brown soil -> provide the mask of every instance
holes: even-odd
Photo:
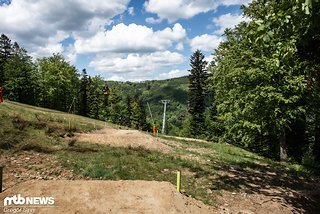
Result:
[[[185,196],[176,192],[175,187],[171,184],[167,182],[143,181],[61,181],[31,181],[20,184],[0,194],[0,203],[2,207],[4,197],[20,194],[24,197],[54,197],[55,201],[54,207],[29,208],[34,209],[34,213],[123,213],[215,213],[214,209],[194,199]]]
[[[267,166],[260,165],[258,170],[254,170],[237,166],[225,166],[221,168],[216,175],[210,178],[214,187],[219,187],[220,196],[216,194],[216,200],[219,205],[220,212],[225,213],[253,213],[270,214],[311,213],[320,213],[320,205],[319,201],[320,195],[320,183],[315,179],[307,179],[293,174],[289,174],[285,169],[277,169]]]
[[[87,133],[82,133],[76,134],[74,140],[79,141],[108,145],[116,147],[143,147],[150,150],[155,150],[160,151],[165,153],[169,153],[172,149],[173,145],[177,146],[179,143],[177,142],[169,141],[154,137],[148,134],[135,130],[129,130],[109,128],[104,128],[106,129],[98,130],[93,132]]]
[[[2,153],[0,149],[0,166],[3,166],[3,188],[4,190],[13,186],[19,183],[30,180],[51,180],[66,179],[70,180],[79,179],[80,177],[73,174],[73,172],[62,167],[53,155],[47,154],[37,153],[29,151],[22,152],[11,154],[13,153]]]
[[[319,213],[319,208],[314,207],[307,202],[309,200],[299,193],[294,191],[288,191],[278,192],[274,189],[270,189],[268,194],[258,193],[233,192],[223,191],[221,192],[221,196],[217,197],[218,206],[220,213],[238,213],[255,214],[253,213],[262,214],[279,214],[302,213]],[[297,200],[295,201],[289,201],[288,198],[291,197]],[[300,203],[304,201],[303,205]],[[319,203],[315,201],[314,204]]]

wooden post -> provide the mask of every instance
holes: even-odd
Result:
[[[3,177],[3,168],[4,167],[0,166],[0,194],[2,191]]]
[[[181,186],[181,173],[179,170],[177,173],[177,192],[181,193],[180,192]]]

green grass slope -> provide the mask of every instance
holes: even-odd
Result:
[[[175,184],[176,174],[178,170],[182,172],[182,188],[185,193],[205,202],[211,205],[216,205],[215,197],[226,191],[238,193],[244,192],[248,193],[263,194],[262,190],[266,189],[277,196],[281,197],[289,192],[301,192],[308,188],[312,190],[318,178],[302,166],[276,162],[228,144],[190,142],[181,140],[176,142],[176,146],[172,145],[173,151],[169,154],[165,154],[140,148],[116,148],[84,142],[76,142],[68,140],[67,136],[72,136],[74,132],[85,132],[106,127],[112,127],[112,124],[107,124],[103,122],[79,116],[12,102],[5,102],[0,105],[0,154],[9,156],[26,150],[46,154],[54,155],[62,166],[71,170],[78,175],[84,178],[123,180],[147,180],[168,181]],[[316,209],[311,196],[303,196],[305,201],[299,202],[295,193],[287,199],[292,206],[310,206],[312,210]]]
[[[61,144],[63,137],[70,136],[75,132],[85,132],[111,125],[101,121],[95,120],[80,116],[43,108],[8,101],[6,101],[0,105],[0,149],[7,150],[26,150],[49,151],[60,148],[64,144]]]

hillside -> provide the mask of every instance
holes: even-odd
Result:
[[[179,200],[186,200],[184,204],[199,204],[194,198],[212,206],[212,213],[227,213],[231,212],[254,213],[287,213],[298,212],[317,213],[320,209],[318,201],[320,194],[319,179],[302,166],[275,162],[231,145],[208,142],[199,142],[175,139],[168,137],[155,138],[145,133],[78,116],[12,102],[6,102],[0,105],[0,165],[4,166],[4,193],[0,194],[1,199],[6,194],[14,191],[13,186],[19,184],[19,189],[29,194],[37,194],[30,189],[34,185],[41,185],[49,194],[51,187],[56,189],[57,197],[74,198],[89,210],[84,199],[79,194],[71,195],[78,192],[77,187],[84,191],[85,183],[68,182],[68,180],[117,180],[132,180],[165,181],[175,184],[177,170],[182,172],[182,191],[183,195],[167,194],[169,205]],[[132,200],[129,206],[141,206],[146,198],[133,190],[139,191],[139,185],[143,189],[150,188],[157,193],[151,184],[136,181],[134,186],[130,182],[118,183],[100,183],[107,189],[109,185],[115,185],[117,189],[124,185],[128,200]],[[92,194],[98,196],[91,199],[98,205],[104,200],[121,210],[125,208],[121,194],[117,194],[112,190],[106,199],[102,197],[98,187],[94,185],[90,187]],[[36,180],[67,180],[63,182],[40,182]],[[68,199],[63,199],[62,203],[75,208]],[[152,194],[147,197],[152,199],[155,204],[159,198]],[[112,194],[118,197],[117,201],[112,201]],[[188,212],[192,209],[188,206],[182,208]],[[174,187],[170,186],[163,187],[171,191]],[[142,210],[147,209],[147,205],[138,209]]]
[[[165,99],[171,101],[167,107],[167,133],[171,135],[180,135],[182,127],[183,122],[186,117],[187,113],[188,91],[188,77],[180,77],[176,78],[164,80],[156,80],[134,83],[136,82],[124,82],[108,81],[107,83],[111,89],[116,93],[118,93],[124,98],[130,96],[138,95],[143,102],[146,107],[146,111],[148,112],[148,119],[151,123],[150,117],[147,106],[147,103],[149,103],[153,116],[158,127],[162,127],[163,105],[160,101]]]

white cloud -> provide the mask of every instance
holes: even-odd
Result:
[[[174,42],[178,42],[182,40],[186,37],[186,32],[184,28],[177,22],[172,28],[166,28],[160,31],[153,31],[153,29],[142,25],[133,24],[127,25],[121,23],[114,26],[111,30],[107,31],[101,31],[96,34],[92,38],[84,39],[79,38],[75,43],[75,48],[78,53],[90,53],[111,52],[126,53],[137,52],[141,53],[146,52],[163,51],[168,49]]]
[[[202,34],[204,35],[197,36],[190,40],[190,44],[192,51],[194,51],[198,49],[202,51],[214,51],[214,49],[216,49],[223,40],[223,38],[215,35]]]
[[[108,75],[107,80],[122,81],[129,81],[138,82],[153,79],[165,79],[188,75],[188,71],[173,70],[167,73],[161,73],[160,75],[156,76],[157,69],[166,68],[178,65],[184,62],[185,60],[183,56],[177,53],[167,51],[163,52],[142,55],[136,54],[130,54],[126,57],[122,58],[121,57],[115,58],[110,59],[109,57],[105,58],[101,58],[101,57],[89,64],[96,70],[100,71],[102,75]]]
[[[135,15],[134,11],[134,7],[129,7],[128,10],[127,10],[130,15],[133,16]]]
[[[108,75],[110,80],[129,81],[141,81],[154,78],[154,73],[162,69],[182,64],[185,60],[181,53],[167,51],[174,45],[179,48],[183,48],[183,42],[186,38],[186,31],[178,22],[171,28],[168,27],[161,30],[155,31],[151,28],[142,25],[132,24],[126,25],[121,23],[108,30],[99,32],[91,38],[83,39],[79,38],[75,43],[75,48],[78,53],[98,53],[98,56],[94,60],[90,62],[89,66],[103,75]]]
[[[169,0],[149,0],[144,3],[145,10],[148,12],[157,14],[160,19],[166,19],[170,22],[173,22],[179,19],[188,19],[196,15],[201,13],[205,13],[209,11],[217,9],[218,7],[222,5],[226,6],[235,5],[248,4],[252,0],[173,0],[175,1]]]
[[[184,49],[184,46],[182,42],[179,42],[176,46],[176,50],[181,51],[185,50]]]
[[[207,64],[206,68],[208,69],[213,61],[213,56],[205,56],[204,60],[208,63]]]
[[[123,82],[126,81],[124,77],[116,74],[114,75],[110,76],[112,77],[106,78],[106,80],[119,81]]]
[[[228,28],[233,28],[238,24],[243,21],[248,21],[249,19],[244,17],[241,15],[232,14],[228,13],[229,14],[225,14],[213,19],[213,23],[217,26],[218,26],[218,30],[217,30],[213,33],[218,34],[223,34],[225,29]]]
[[[184,56],[175,52],[166,51],[162,52],[157,52],[149,54],[145,54],[131,53],[124,57],[108,55],[99,56],[88,65],[93,68],[97,71],[106,72],[110,73],[117,74],[125,73],[127,75],[128,73],[141,74],[143,75],[148,72],[156,71],[158,69],[178,65],[184,62]]]
[[[67,38],[68,36],[65,32],[61,31],[57,31],[55,35],[51,36],[46,39],[46,43],[44,45],[40,46],[36,49],[35,49],[30,53],[32,57],[36,58],[39,57],[51,55],[53,53],[62,53],[64,50],[64,48],[60,42],[61,41]]]
[[[186,70],[182,70],[177,69],[173,70],[169,71],[171,72],[163,73],[159,74],[158,79],[167,79],[179,77],[188,75],[188,71]]]
[[[73,45],[70,44],[65,50],[65,52],[63,54],[67,61],[71,63],[71,64],[75,64],[77,58],[77,54]]]
[[[74,31],[73,30],[72,35],[75,39],[82,38],[89,38],[93,36],[98,32],[104,30],[105,25],[110,25],[114,22],[112,20],[104,18],[95,17],[88,21],[86,26],[76,31]]]
[[[228,6],[235,5],[247,5],[253,0],[221,0],[220,3],[221,1],[222,5]]]
[[[144,20],[148,23],[151,24],[157,24],[162,22],[162,19],[158,18],[159,19],[156,19],[152,17],[148,17]]]
[[[80,33],[85,31],[96,30],[92,25],[92,23],[96,23],[99,19],[101,25],[110,23],[110,19],[116,15],[123,13],[126,10],[129,0],[122,0],[114,1],[110,0],[106,1],[94,0],[73,0],[65,1],[47,0],[43,1],[39,0],[17,0],[12,2],[7,6],[0,6],[0,32],[6,34],[12,39],[16,41],[22,46],[35,55],[39,53],[48,53],[54,51],[63,51],[58,41],[52,42],[56,37],[51,35],[56,35],[59,31],[70,36],[73,34]]]

